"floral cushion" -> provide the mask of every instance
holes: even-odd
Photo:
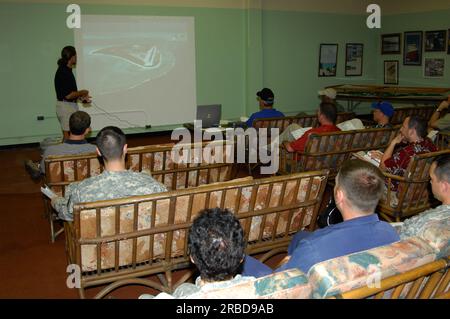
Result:
[[[273,274],[253,280],[243,282],[227,288],[220,288],[206,292],[200,292],[189,296],[189,299],[268,299],[306,299],[311,297],[311,287],[309,286],[307,278],[304,273],[297,269],[293,269]]]
[[[417,237],[411,237],[411,238],[388,245],[336,258],[316,264],[309,270],[308,275],[309,281],[313,289],[313,298],[323,298],[332,296],[365,286],[372,284],[376,284],[376,280],[380,280],[390,276],[396,275],[429,263],[436,259],[436,253],[434,249],[427,244],[427,242]]]

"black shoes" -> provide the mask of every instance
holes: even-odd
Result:
[[[39,169],[39,164],[36,163],[30,160],[26,160],[25,159],[24,164],[26,170],[30,175],[33,180],[40,180],[41,176],[40,167]]]

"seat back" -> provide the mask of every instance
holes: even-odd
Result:
[[[175,148],[175,144],[154,145],[132,148],[128,149],[126,164],[127,169],[139,172],[144,171],[149,172],[155,179],[163,184],[170,190],[192,187],[217,182],[230,180],[233,166],[233,145],[219,141],[214,142],[195,144],[178,144]],[[50,156],[45,161],[46,169],[45,184],[58,195],[64,196],[67,185],[100,174],[104,169],[102,159],[95,153],[72,156]],[[175,153],[181,158],[184,154],[186,161],[177,163],[173,160]]]
[[[282,148],[280,152],[280,173],[288,173],[321,169],[330,169],[330,178],[335,176],[343,163],[351,157],[353,153],[377,149],[384,150],[389,144],[397,132],[398,128],[385,128],[381,129],[369,129],[348,131],[332,132],[316,134],[311,134],[308,139],[304,152],[297,152],[291,153]]]
[[[428,121],[431,117],[435,110],[435,106],[417,106],[413,107],[395,108],[395,110],[394,114],[391,119],[391,123],[395,125],[396,124],[402,124],[404,120],[408,117],[413,115],[417,115],[422,117]]]
[[[379,206],[383,214],[387,215],[388,218],[393,217],[397,220],[403,219],[424,211],[430,207],[430,198],[429,185],[430,177],[429,172],[432,162],[439,156],[445,154],[450,154],[450,149],[444,151],[432,152],[413,156],[407,168],[403,177],[394,176],[385,173],[387,188],[387,194],[380,201]],[[393,185],[398,183],[397,191]]]
[[[248,181],[234,181],[158,194],[91,203],[74,204],[74,220],[72,236],[67,236],[67,244],[70,262],[77,264],[82,271],[82,287],[128,278],[163,272],[169,273],[173,270],[186,267],[190,264],[187,248],[187,233],[193,220],[202,209],[219,207],[228,209],[234,213],[241,222],[248,241],[247,254],[266,253],[267,257],[286,250],[293,234],[305,228],[313,231],[327,180],[328,171],[319,171]]]
[[[298,269],[292,269],[276,273],[263,277],[245,281],[229,287],[223,288],[212,289],[205,292],[200,292],[190,295],[187,299],[306,299],[311,297],[311,288],[309,284],[306,275]]]
[[[413,237],[392,244],[336,258],[319,263],[315,265],[309,270],[308,275],[309,281],[313,289],[313,298],[325,298],[345,293],[345,292],[363,287],[372,287],[377,286],[382,279],[396,275],[424,265],[436,260],[436,251],[423,240],[417,237]]]

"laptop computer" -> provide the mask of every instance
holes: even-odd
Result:
[[[196,119],[202,121],[202,128],[220,127],[221,111],[221,104],[214,104],[210,105],[197,105]],[[189,129],[194,129],[194,123],[186,123],[183,125]]]

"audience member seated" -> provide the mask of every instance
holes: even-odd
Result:
[[[443,132],[450,132],[450,113],[448,113],[444,116],[442,116],[443,112],[449,108],[450,102],[450,97],[449,95],[448,100],[442,101],[442,103],[441,103],[433,114],[429,122],[429,126],[434,129],[437,129]]]
[[[392,141],[382,156],[380,163],[380,168],[393,175],[404,176],[404,173],[412,157],[417,154],[437,151],[437,148],[427,136],[427,123],[425,119],[414,115],[405,119],[400,130],[400,132]]]
[[[279,137],[279,143],[284,145],[289,152],[303,152],[307,142],[309,135],[316,133],[335,132],[341,130],[335,125],[337,117],[337,112],[336,107],[334,104],[326,102],[322,102],[319,107],[317,114],[318,121],[320,124],[320,126],[316,128],[312,128],[303,133],[301,136],[296,139],[295,136],[295,131],[302,129],[299,125],[295,124],[290,125],[286,129]]]
[[[253,121],[256,119],[258,119],[284,117],[285,115],[281,112],[273,108],[274,102],[274,95],[271,89],[267,88],[263,88],[262,90],[256,93],[259,103],[260,111],[253,113],[250,117],[246,122],[247,127],[252,127]]]
[[[73,205],[76,203],[115,199],[137,195],[143,195],[167,191],[166,187],[155,180],[147,173],[140,173],[126,170],[125,162],[125,158],[127,151],[126,137],[122,130],[116,127],[111,126],[103,128],[96,136],[97,154],[103,158],[105,169],[102,174],[84,180],[80,182],[70,184],[66,190],[65,197],[56,196],[52,198],[52,205],[58,213],[60,219],[69,221],[73,221]]]
[[[430,168],[430,174],[432,191],[435,198],[442,202],[442,204],[434,209],[428,210],[418,215],[406,220],[402,223],[400,223],[399,232],[401,238],[404,239],[415,236],[421,236],[421,233],[427,230],[428,226],[433,223],[446,223],[450,230],[450,155],[443,155],[437,158]]]
[[[25,160],[25,167],[26,169],[33,179],[39,179],[45,172],[45,160],[48,156],[55,155],[75,155],[95,152],[96,146],[87,142],[86,137],[91,131],[90,125],[91,121],[89,114],[83,111],[76,111],[70,116],[69,123],[70,132],[69,133],[69,138],[63,141],[63,143],[47,147],[44,152],[40,163],[35,163],[30,160]]]
[[[314,264],[337,257],[393,243],[400,239],[396,231],[390,224],[380,221],[375,211],[376,207],[385,187],[383,175],[379,169],[373,165],[358,159],[346,161],[337,175],[334,190],[334,196],[337,208],[341,212],[344,222],[311,232],[300,232],[295,235],[288,249],[288,261],[276,271],[298,268],[306,273]]]
[[[382,101],[383,102],[376,102],[372,104],[373,112],[373,119],[377,124],[372,128],[391,128],[393,127],[391,123],[390,124],[390,119],[394,114],[394,109],[391,103]]]
[[[231,286],[241,282],[254,279],[254,277],[248,277],[239,275],[245,256],[246,240],[243,229],[238,219],[229,211],[217,208],[213,209],[207,209],[200,213],[193,223],[190,230],[188,238],[188,244],[191,261],[196,265],[201,275],[196,279],[195,284],[184,283],[177,287],[171,296],[166,293],[161,293],[155,298],[184,298],[195,293]],[[151,294],[140,295],[140,299],[145,299],[154,298]]]

